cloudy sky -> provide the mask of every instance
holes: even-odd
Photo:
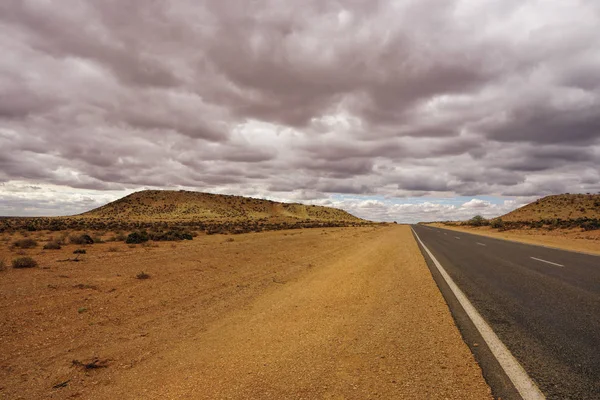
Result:
[[[333,205],[370,219],[406,221],[467,218],[475,214],[498,215],[548,193],[600,192],[600,2],[589,0],[357,0],[149,1],[1,0],[0,11],[0,215],[64,215],[84,211],[142,188],[186,189]]]

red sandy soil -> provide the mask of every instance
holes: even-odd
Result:
[[[0,399],[112,399],[219,398],[270,399],[369,399],[491,399],[491,395],[479,368],[464,342],[407,226],[375,226],[371,227],[314,229],[234,235],[200,235],[192,241],[133,247],[118,242],[85,246],[87,253],[73,262],[75,245],[68,245],[59,250],[10,249],[7,243],[0,247],[0,256],[7,264],[21,252],[38,260],[38,268],[14,269],[6,264],[0,276]],[[150,275],[150,279],[135,279],[141,271]]]

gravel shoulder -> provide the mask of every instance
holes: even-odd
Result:
[[[42,269],[1,271],[0,380],[0,398],[143,398],[323,398],[328,399],[357,398],[491,399],[491,394],[478,366],[464,342],[407,226],[382,226],[363,228],[314,229],[231,236],[202,236],[173,248],[162,243],[159,248],[107,249],[105,245],[92,245],[83,263],[56,262],[73,249],[36,253]],[[104,368],[83,369],[75,360],[85,363],[96,359],[108,366]],[[134,275],[142,269],[152,278],[138,281]],[[79,283],[96,287],[83,289]]]

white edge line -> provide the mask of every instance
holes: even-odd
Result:
[[[524,400],[542,400],[546,398],[524,369],[501,341],[460,289],[425,245],[411,226],[411,229],[419,242],[431,259],[461,305],[483,338],[500,365]]]
[[[535,260],[549,264],[561,267],[564,267],[564,265],[548,261],[534,257],[529,257],[534,260]]]

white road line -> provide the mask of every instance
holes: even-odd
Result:
[[[534,257],[529,257],[532,259],[549,264],[561,267],[563,267],[565,266],[557,263],[556,263],[548,261]]]
[[[444,233],[444,235],[447,235],[447,233]]]
[[[455,237],[455,238],[460,240],[460,237],[456,236]]]
[[[482,243],[476,242],[477,245],[483,246],[487,246],[487,245]]]
[[[543,400],[545,397],[520,364],[501,341],[460,289],[455,283],[438,261],[424,244],[414,230],[412,230],[419,242],[431,259],[457,299],[483,338],[493,354],[517,390],[524,400]]]

